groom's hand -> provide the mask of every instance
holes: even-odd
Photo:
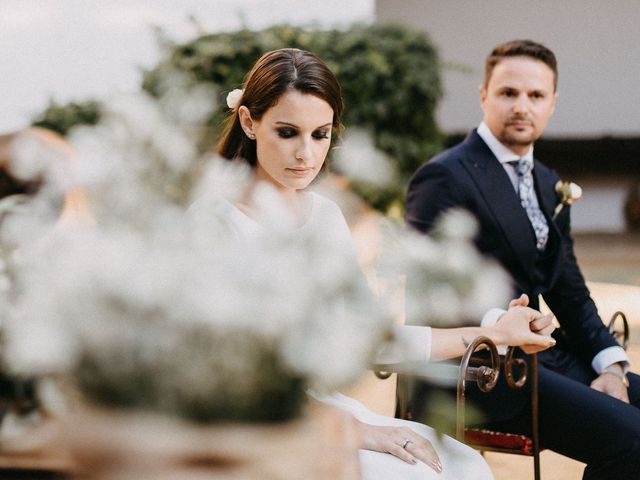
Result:
[[[530,322],[530,330],[535,333],[548,336],[555,330],[555,326],[553,326],[553,317],[546,315],[547,316],[542,316]],[[519,298],[511,300],[508,308],[512,308],[520,306],[523,307],[527,307],[529,303],[529,299],[526,294],[522,294]]]
[[[555,328],[553,324],[551,315],[543,315],[539,312],[528,307],[516,306],[512,306],[498,321],[493,328],[493,332],[494,338],[498,344],[511,345],[519,346],[526,353],[530,354],[545,350],[555,344],[555,340],[550,336]],[[532,330],[536,329],[540,331]]]
[[[629,404],[629,400],[627,388],[622,378],[614,374],[605,371],[591,383],[591,387],[601,392],[618,399]],[[617,363],[609,367],[619,369],[621,376],[623,373],[623,369]]]
[[[540,316],[531,321],[529,325],[531,332],[550,339],[554,342],[548,345],[547,347],[555,345],[555,341],[551,335],[551,334],[556,328],[553,322],[553,316],[549,314],[548,315]],[[538,345],[523,345],[521,348],[525,353],[530,354],[536,353],[544,350],[547,348],[542,348]]]
[[[531,321],[529,325],[531,331],[538,334],[548,336],[555,330],[555,326],[553,323],[553,315],[544,315],[537,318]]]

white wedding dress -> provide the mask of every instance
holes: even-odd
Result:
[[[359,453],[363,480],[492,480],[493,476],[488,465],[477,451],[425,425],[376,414],[354,399],[339,393],[327,395],[309,392],[315,399],[339,409],[349,412],[360,421],[371,425],[390,426],[406,426],[430,441],[438,454],[444,470],[439,474],[422,462],[411,465],[390,454],[361,449]],[[308,192],[311,203],[308,221],[298,229],[302,230],[310,228],[343,242],[345,247],[353,250],[355,259],[355,250],[349,229],[340,208],[332,201],[314,192]],[[250,241],[264,234],[264,228],[231,203],[225,202],[217,213],[238,237]],[[429,331],[425,338],[431,338]]]
[[[423,424],[398,419],[373,413],[358,401],[339,393],[335,393],[329,396],[313,396],[318,400],[350,413],[360,421],[371,425],[407,427],[430,441],[438,455],[444,470],[439,474],[421,461],[414,465],[409,464],[390,454],[360,449],[359,454],[363,480],[492,480],[493,476],[488,465],[478,452],[448,436],[439,433],[432,428]]]

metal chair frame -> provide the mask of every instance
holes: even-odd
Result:
[[[539,435],[538,388],[538,360],[536,354],[530,355],[530,368],[527,372],[527,364],[522,359],[513,357],[515,347],[510,347],[504,357],[498,356],[496,345],[488,337],[478,337],[468,347],[458,366],[435,362],[431,364],[421,362],[387,365],[374,365],[373,369],[380,378],[387,378],[393,373],[398,373],[397,410],[399,418],[412,419],[408,407],[409,383],[412,377],[425,378],[429,380],[451,378],[452,371],[457,372],[456,427],[456,439],[482,451],[490,451],[528,456],[533,458],[534,480],[540,480],[541,475]],[[473,436],[474,429],[465,428],[465,388],[468,382],[475,382],[481,390],[487,392],[495,387],[502,367],[507,383],[512,388],[521,388],[529,379],[531,395],[531,437],[520,436],[530,448],[506,448],[474,441]],[[625,314],[621,311],[615,311],[608,324],[608,329],[625,350],[629,343],[629,325]],[[517,436],[509,433],[480,430],[483,437],[500,436]],[[490,353],[490,360],[479,359],[473,354],[487,348]],[[516,377],[515,370],[519,370],[520,374]]]
[[[531,409],[531,437],[502,432],[497,432],[485,429],[465,428],[465,381],[469,370],[475,368],[472,366],[473,355],[488,339],[479,338],[469,346],[462,360],[458,379],[456,433],[456,439],[479,450],[522,455],[533,457],[535,480],[540,480],[540,454],[538,422],[538,363],[536,354],[530,355],[530,370],[527,372],[527,364],[521,358],[513,358],[515,348],[511,347],[507,350],[507,354],[497,362],[493,361],[491,368],[496,380],[491,387],[491,390],[497,381],[501,366],[503,368],[508,386],[515,389],[523,387],[528,379],[530,381]],[[519,446],[515,447],[499,446],[496,440],[514,438],[522,439],[523,447]],[[522,369],[520,375],[516,380],[514,375],[514,367]],[[478,384],[481,391],[489,391],[490,389],[484,389]],[[470,379],[474,380],[472,374]]]
[[[528,378],[531,386],[531,428],[532,434],[530,438],[531,446],[530,451],[497,447],[469,441],[469,430],[464,425],[464,414],[458,416],[457,439],[464,442],[477,449],[484,451],[491,451],[529,456],[533,457],[534,463],[534,480],[540,480],[541,476],[539,436],[538,364],[537,355],[533,353],[530,357],[530,370]],[[621,311],[616,311],[611,318],[607,326],[610,332],[626,351],[629,343],[630,330],[626,315]],[[513,358],[513,350],[511,346],[502,362],[508,385],[513,388],[521,388],[527,380],[527,373],[525,369],[518,380],[513,379],[513,367],[517,365],[521,368],[527,364],[521,359]],[[467,369],[473,353],[477,350],[477,346],[472,352],[473,343],[463,358],[460,368],[460,379]],[[457,398],[459,410],[464,410],[464,393],[459,390]],[[507,433],[493,432],[497,435],[511,435]]]

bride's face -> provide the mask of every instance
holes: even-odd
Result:
[[[282,95],[274,106],[267,110],[259,121],[249,120],[244,122],[245,130],[255,135],[257,159],[256,172],[257,178],[268,182],[281,190],[298,190],[306,188],[318,174],[326,158],[331,142],[333,111],[328,103],[316,95],[302,93],[296,90],[291,90]],[[248,116],[248,109],[243,115]]]

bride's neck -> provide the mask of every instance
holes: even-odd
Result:
[[[288,213],[292,214],[295,221],[295,226],[301,226],[306,222],[310,213],[311,203],[306,193],[302,190],[284,190],[276,189],[276,191],[283,201],[282,203],[289,209]],[[255,204],[255,189],[258,184],[254,182],[247,188],[242,196],[236,204],[241,211],[251,218],[259,222],[260,220],[260,205]]]

